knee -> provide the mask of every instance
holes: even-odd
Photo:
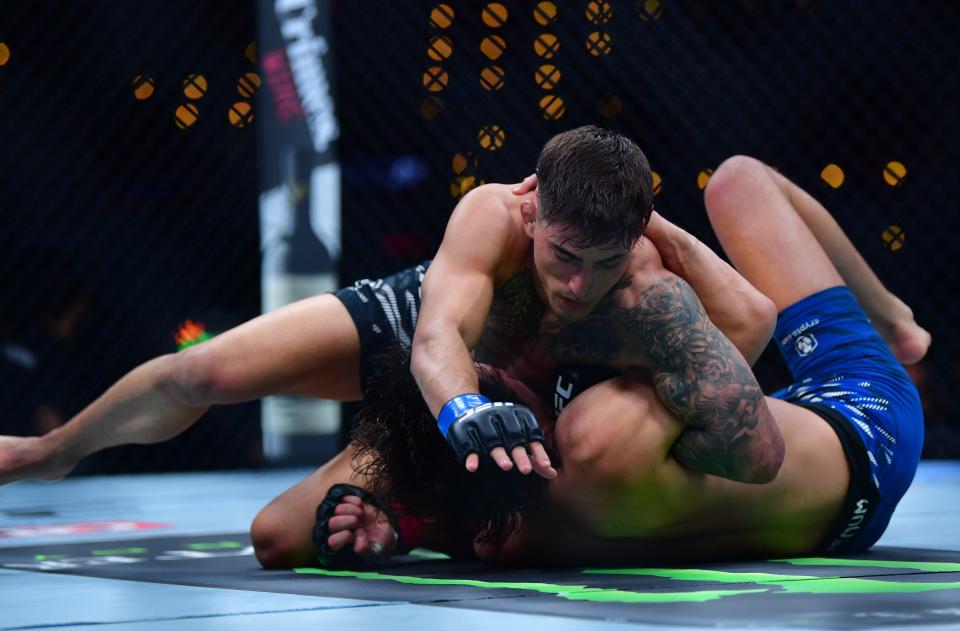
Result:
[[[748,206],[747,202],[753,197],[752,192],[758,183],[770,178],[769,169],[763,162],[749,156],[737,155],[725,160],[710,177],[704,192],[706,206],[711,219],[730,213],[739,213]]]
[[[307,542],[291,528],[289,516],[282,515],[268,506],[257,515],[252,524],[250,534],[256,558],[264,569],[284,569],[313,564],[315,555],[312,541]]]
[[[200,406],[218,403],[217,396],[219,385],[222,381],[222,369],[202,347],[193,347],[170,356],[171,366],[169,383],[172,395],[180,402],[186,405]]]
[[[761,331],[761,339],[768,339],[773,334],[778,318],[779,312],[775,303],[767,296],[757,290],[751,298],[749,307],[750,319],[756,324],[756,328]]]

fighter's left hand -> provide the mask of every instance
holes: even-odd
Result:
[[[346,546],[352,545],[353,551],[366,563],[373,563],[389,558],[397,544],[398,536],[386,516],[374,506],[363,503],[359,497],[347,494],[336,507],[334,515],[329,521],[330,535],[327,542],[331,549],[335,552]]]

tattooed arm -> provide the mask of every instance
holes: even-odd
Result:
[[[746,358],[752,366],[767,346],[775,328],[777,319],[777,309],[773,301],[758,290],[708,246],[678,226],[666,220],[658,212],[653,212],[643,235],[656,247],[667,270],[681,277],[692,287],[711,320]]]
[[[766,404],[761,390],[744,357],[708,318],[697,296],[685,281],[671,274],[635,293],[635,306],[621,311],[623,322],[637,351],[647,357],[653,371],[654,385],[659,397],[666,407],[688,426],[673,445],[672,456],[687,469],[744,482],[765,483],[774,479],[783,461],[784,445],[780,432]]]

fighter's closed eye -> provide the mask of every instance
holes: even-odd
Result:
[[[565,250],[555,246],[554,250],[557,257],[560,261],[567,262],[572,262],[578,260],[576,256]]]

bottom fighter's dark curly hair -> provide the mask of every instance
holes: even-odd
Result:
[[[547,481],[534,473],[523,475],[514,470],[505,473],[487,457],[482,456],[479,470],[474,473],[467,472],[441,434],[410,372],[408,353],[395,351],[378,359],[378,375],[367,382],[364,406],[355,419],[351,432],[351,440],[356,450],[354,464],[359,472],[368,477],[367,487],[385,502],[402,504],[405,513],[436,520],[437,528],[487,543],[499,543],[518,528],[521,512],[545,494]],[[515,401],[517,397],[497,376],[479,368],[480,392],[495,401]]]

